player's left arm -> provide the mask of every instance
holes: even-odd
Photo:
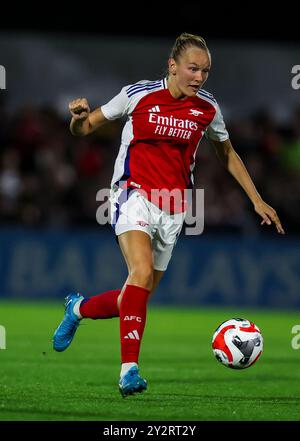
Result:
[[[231,141],[228,139],[224,141],[213,141],[217,155],[225,167],[237,181],[245,191],[249,198],[252,202],[255,210],[263,219],[260,225],[266,224],[271,225],[272,221],[275,225],[278,233],[285,234],[285,232],[282,226],[279,218],[275,210],[264,201],[258,192],[243,162],[232,146]]]

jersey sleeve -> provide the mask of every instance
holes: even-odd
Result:
[[[228,139],[229,139],[229,135],[225,125],[222,113],[218,104],[216,104],[216,113],[212,121],[206,130],[205,134],[207,138],[208,138],[214,141],[218,141],[222,142]]]
[[[109,120],[114,120],[122,117],[127,114],[128,114],[129,104],[129,100],[128,96],[126,92],[127,87],[123,87],[119,93],[107,103],[101,106],[101,110],[104,116]]]

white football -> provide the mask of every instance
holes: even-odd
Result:
[[[233,318],[222,323],[216,330],[213,336],[212,343],[213,352],[218,361],[222,363],[224,366],[235,369],[242,369],[250,367],[256,362],[263,352],[263,338],[260,329],[252,322],[246,319],[240,318]]]

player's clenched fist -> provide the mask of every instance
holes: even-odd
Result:
[[[90,112],[90,108],[88,102],[86,98],[79,98],[69,103],[69,109],[72,115],[75,120],[84,120],[88,118]]]

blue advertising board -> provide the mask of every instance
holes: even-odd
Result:
[[[219,305],[268,306],[292,308],[300,307],[300,240],[288,239],[274,234],[274,238],[244,239],[237,236],[181,236],[174,250],[170,264],[153,299],[154,303],[197,305]],[[127,268],[111,230],[85,230],[63,231],[51,230],[39,231],[20,229],[2,229],[0,233],[0,277],[1,287],[0,298],[23,299],[63,299],[69,291],[75,291],[87,296],[93,295],[122,286],[127,276]]]

